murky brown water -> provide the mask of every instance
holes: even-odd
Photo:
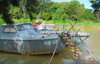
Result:
[[[51,57],[51,55],[42,55],[36,56],[22,55],[15,54],[5,53],[0,52],[0,64],[48,64],[49,61]],[[100,29],[96,28],[81,28],[86,32],[87,32],[91,34],[91,36],[85,41],[87,45],[91,51],[93,55],[100,59]],[[55,55],[51,62],[51,64],[69,64],[71,63],[68,63],[73,61],[72,58],[72,53],[68,47],[65,47],[61,52],[61,53]]]
[[[0,56],[0,64],[48,64],[49,61],[51,57],[51,55],[41,55],[37,56],[39,55],[35,56],[23,55],[14,54],[6,53],[2,53],[1,51]],[[68,47],[65,47],[62,51],[61,53],[55,55],[51,62],[51,64],[62,64],[69,63],[67,62],[73,61],[72,58],[72,53]]]
[[[84,29],[85,31],[90,33],[90,37],[85,41],[89,49],[95,57],[97,57],[100,61],[100,28],[90,28],[88,29]]]

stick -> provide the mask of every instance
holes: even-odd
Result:
[[[87,50],[91,56],[91,59],[93,59],[97,61],[93,56],[89,49],[87,47],[78,34],[77,34],[79,38]],[[70,21],[68,22],[72,25]],[[76,31],[74,28],[74,27],[72,28]]]
[[[76,20],[76,23],[73,25],[72,26],[67,32],[68,33],[74,26],[77,22]]]
[[[72,27],[72,24],[69,20],[69,22],[71,25]],[[74,27],[72,28],[76,31],[74,28]]]
[[[91,56],[91,59],[95,59],[94,58],[92,54],[88,48],[87,48],[85,44],[82,40],[78,34],[77,34],[79,38],[87,50]],[[70,21],[69,23],[72,25]],[[74,28],[73,29],[76,31]]]
[[[50,64],[53,58],[58,45],[58,43],[57,43],[53,53],[51,58],[48,64]]]
[[[92,61],[93,59],[96,60],[93,56],[89,49],[87,47],[78,34],[77,34],[79,38],[87,50],[91,56]]]
[[[76,34],[80,31],[80,27],[79,29],[76,33]],[[72,39],[76,38],[75,37],[75,34],[74,37]]]

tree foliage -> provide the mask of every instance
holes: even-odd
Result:
[[[91,20],[95,21],[96,19],[91,11],[92,10],[87,9],[81,14],[80,14],[78,18],[79,18],[79,20],[83,19],[87,20]]]
[[[77,21],[80,14],[81,14],[85,11],[84,4],[80,4],[78,1],[74,0],[69,3],[68,2],[64,3],[65,2],[61,3],[55,3],[47,8],[44,9],[42,13],[49,13],[50,16],[49,19],[54,20],[64,20],[65,21],[67,19],[73,20]],[[45,19],[44,16],[43,19]]]
[[[8,14],[9,10],[9,4],[13,4],[14,6],[18,6],[18,0],[3,0],[1,1],[0,2],[0,14],[3,14],[2,18],[3,18],[6,23],[9,24],[9,23],[12,24],[13,22],[10,17],[12,15]]]
[[[100,9],[100,0],[91,0],[89,1],[93,4],[91,6],[93,7],[94,11],[96,11]]]
[[[95,10],[93,12],[95,16],[96,17],[97,17],[99,21],[100,19],[100,0],[90,0],[91,4],[92,3],[91,7]]]
[[[34,18],[32,17],[32,13],[37,12],[37,6],[38,6],[38,3],[37,0],[22,0],[20,1],[20,0],[2,0],[2,1],[0,1],[0,14],[3,14],[3,17],[2,17],[6,23],[10,23],[10,24],[14,22],[11,20],[11,14],[12,14],[12,16],[15,16],[15,18],[17,17],[18,18],[18,17],[21,17],[20,11],[21,12],[21,10],[23,6],[26,8],[28,14],[28,13],[31,20]],[[13,9],[14,9],[14,11],[10,8],[11,6],[10,6],[11,4],[13,5]],[[15,6],[19,6],[19,8],[16,8]],[[22,12],[24,12],[25,13],[25,11],[22,10]],[[11,9],[9,13],[9,9]],[[12,13],[10,14],[10,13]],[[20,5],[20,6],[19,5]],[[12,12],[13,11],[13,12]],[[13,15],[14,14],[14,15]]]
[[[63,14],[61,17],[61,20],[65,21],[64,22],[69,19],[69,16],[67,14]]]
[[[99,21],[100,17],[99,4],[100,3],[99,0],[92,0],[90,1],[92,4],[93,9],[94,7],[95,12],[91,12],[90,10],[84,8],[84,4],[80,4],[77,0],[73,0],[70,2],[55,3],[50,0],[3,0],[1,1],[0,2],[0,14],[2,14],[2,18],[3,18],[5,22],[9,23],[13,23],[13,20],[12,22],[11,18],[15,19],[19,19],[24,18],[24,19],[29,18],[32,20],[33,19],[37,19],[37,18],[39,19],[42,15],[42,19],[47,20],[60,20],[64,22],[66,22],[66,20],[73,20],[75,21],[83,19],[84,20],[88,20],[95,21],[96,18],[94,17],[97,17]]]
[[[78,17],[76,17],[84,11],[80,12],[79,14],[79,8],[81,8],[83,10],[84,6],[83,8],[84,5],[79,3],[78,1],[74,0],[75,1],[71,1],[67,6],[65,10],[66,10],[66,14],[69,15],[70,19],[77,20]],[[80,9],[80,11],[81,11],[81,10]]]
[[[49,13],[43,13],[42,16],[45,20],[49,20],[50,18],[51,17]]]
[[[35,13],[39,13],[36,11],[38,10],[37,6],[38,6],[37,0],[27,0],[26,7],[27,13],[28,13],[31,20],[33,19],[32,13],[37,12]]]

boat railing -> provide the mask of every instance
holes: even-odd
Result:
[[[55,24],[56,26],[56,30],[69,30],[72,26],[68,24]],[[76,31],[81,27],[77,26],[75,26],[70,30],[74,32],[75,32],[76,29]],[[82,29],[80,29],[80,33],[81,31],[84,35],[86,32]],[[73,28],[75,29],[74,31]]]

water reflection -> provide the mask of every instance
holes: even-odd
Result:
[[[51,55],[41,55],[37,56],[39,55],[35,56],[23,55],[14,54],[6,53],[4,53],[0,52],[0,64],[48,64],[49,61],[51,57]],[[61,53],[55,55],[51,62],[51,64],[70,64],[68,63],[72,61],[73,63],[72,57],[72,53],[68,47],[65,47],[61,52]],[[65,60],[66,60],[66,61],[65,62]],[[72,63],[71,62],[71,64],[72,64]]]
[[[51,58],[49,56],[47,57],[43,56],[45,57],[40,56],[36,56],[22,55],[11,54],[5,53],[0,53],[0,57],[1,61],[0,59],[0,64],[45,64],[47,60],[48,62],[49,59],[47,58]]]

